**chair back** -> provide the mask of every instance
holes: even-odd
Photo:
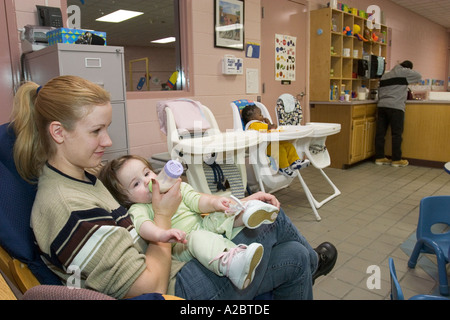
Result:
[[[450,231],[447,229],[450,225],[450,196],[430,196],[422,199],[420,203],[420,208],[419,219],[417,229],[417,239],[426,238],[432,239],[439,242],[450,243]],[[446,232],[434,231],[433,226],[438,224],[442,224],[447,226],[441,226],[443,230],[447,230]]]
[[[283,94],[277,99],[277,103],[275,111],[276,113],[278,125],[301,125],[303,118],[303,114],[302,109],[300,103],[297,98],[290,94]]]
[[[16,169],[13,158],[13,149],[15,138],[13,128],[7,123],[0,126],[0,231],[0,245],[13,259],[17,259],[26,264],[40,283],[55,284],[61,284],[57,277],[49,270],[41,259],[36,245],[34,235],[30,225],[30,219],[31,211],[37,189],[37,185],[30,184],[21,178]]]
[[[157,112],[160,123],[160,129],[167,134],[167,147],[170,158],[174,159],[178,158],[181,162],[186,161],[187,167],[186,174],[189,183],[197,191],[205,193],[213,193],[219,195],[227,195],[229,192],[227,186],[235,197],[241,198],[245,196],[245,188],[247,184],[247,177],[245,168],[245,164],[239,163],[237,159],[238,153],[234,154],[234,162],[220,164],[220,168],[216,167],[214,169],[210,166],[218,159],[228,161],[229,154],[218,156],[217,150],[210,150],[204,154],[186,155],[183,151],[174,147],[183,140],[194,138],[207,138],[221,133],[219,126],[211,110],[200,102],[189,99],[160,100],[157,105]],[[225,177],[227,182],[226,186],[220,181],[226,181],[218,177]]]
[[[184,99],[164,100],[157,103],[157,113],[160,123],[160,130],[167,135],[167,141],[169,155],[174,147],[180,140],[191,136],[194,134],[213,134],[220,131],[218,124],[209,108],[205,106],[198,101],[182,98]]]
[[[390,279],[391,287],[391,300],[404,300],[404,296],[397,277],[394,262],[392,258],[389,258]]]
[[[267,119],[272,123],[273,123],[272,119],[268,110],[265,105],[259,102],[254,101],[250,100],[243,99],[239,100],[236,100],[230,103],[232,109],[233,119],[233,131],[245,131],[245,125],[242,118],[242,110],[248,105],[256,105],[261,111],[262,116]]]

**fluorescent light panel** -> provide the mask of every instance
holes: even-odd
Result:
[[[117,23],[130,19],[143,14],[143,12],[140,12],[125,10],[120,9],[112,13],[96,19],[96,21],[108,22]]]
[[[176,40],[176,38],[174,37],[167,37],[169,38],[165,38],[157,40],[151,41],[153,43],[160,43],[160,44],[175,42]]]

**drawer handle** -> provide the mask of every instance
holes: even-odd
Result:
[[[102,67],[101,62],[101,58],[85,58],[85,67],[88,68],[100,68]]]

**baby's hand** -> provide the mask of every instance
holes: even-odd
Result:
[[[186,244],[187,242],[186,238],[186,234],[184,231],[177,229],[169,229],[162,233],[160,239],[161,242],[174,243],[179,243]]]
[[[229,210],[230,206],[230,199],[226,197],[218,197],[214,202],[214,208],[216,212],[226,212]]]

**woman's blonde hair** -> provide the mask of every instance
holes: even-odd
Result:
[[[125,155],[107,162],[102,168],[99,174],[99,178],[102,182],[119,204],[128,209],[134,203],[130,201],[129,196],[127,190],[120,182],[117,176],[117,173],[123,166],[127,161],[133,159],[143,162],[150,170],[154,170],[148,160],[140,156],[134,155]]]
[[[45,162],[54,155],[56,151],[48,130],[50,123],[58,120],[66,130],[70,131],[74,129],[76,122],[83,118],[91,111],[93,106],[104,105],[110,102],[110,94],[101,87],[85,79],[75,76],[60,76],[49,81],[45,86],[41,87],[33,82],[26,82],[20,87],[15,96],[11,122],[13,126],[16,137],[14,148],[14,159],[17,170],[22,177],[29,182],[35,182],[38,177]]]

